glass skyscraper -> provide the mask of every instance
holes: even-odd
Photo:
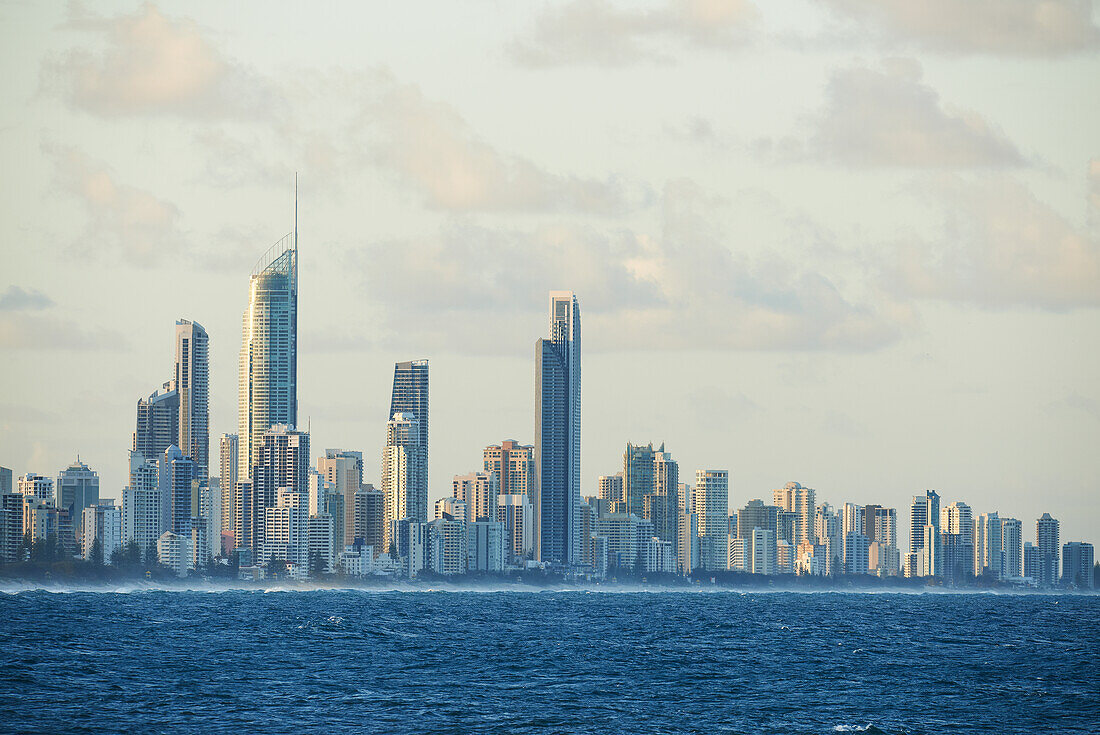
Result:
[[[205,479],[209,476],[209,372],[208,366],[209,340],[207,332],[200,324],[184,319],[176,320],[174,372],[174,381],[178,397],[179,424],[178,437],[178,446],[196,465],[196,478]]]
[[[575,519],[580,498],[581,341],[580,336],[580,312],[576,295],[570,291],[551,291],[550,297],[549,337],[537,340],[535,353],[536,365],[535,488],[533,499],[535,519],[535,558],[545,562],[568,565],[579,563],[580,548]]]
[[[265,435],[276,423],[294,428],[297,424],[297,330],[298,272],[297,229],[295,225],[295,231],[278,242],[262,257],[251,274],[248,305],[243,315],[243,328],[239,367],[239,480],[252,478],[252,466],[260,462],[259,448]]]

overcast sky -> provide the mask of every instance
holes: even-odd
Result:
[[[102,477],[101,496],[120,498],[137,401],[170,377],[175,318],[198,320],[211,334],[211,437],[237,428],[237,361],[249,274],[259,255],[293,228],[292,174],[300,174],[300,420],[310,423],[314,456],[331,446],[363,450],[369,482],[377,480],[394,361],[431,359],[431,500],[450,494],[450,476],[480,468],[482,447],[506,438],[533,441],[534,342],[547,329],[548,290],[576,290],[583,321],[583,492],[594,494],[596,476],[620,470],[625,442],[665,442],[688,481],[699,468],[729,468],[734,508],[793,479],[818,490],[819,501],[895,505],[905,527],[910,496],[925,490],[1024,521],[1026,540],[1044,510],[1062,520],[1062,540],[1100,538],[1100,7],[1070,0],[818,0],[517,3],[459,3],[188,3],[184,5],[10,2],[0,6],[0,153],[0,465],[54,475],[78,454]]]

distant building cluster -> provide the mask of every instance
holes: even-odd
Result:
[[[268,251],[251,274],[239,356],[238,429],[220,436],[212,467],[209,425],[209,336],[197,321],[176,321],[172,377],[138,402],[121,503],[100,498],[99,476],[78,459],[55,478],[27,472],[14,485],[11,470],[0,468],[0,560],[9,564],[32,558],[38,550],[110,564],[125,551],[184,575],[206,573],[215,565],[229,565],[243,578],[383,575],[400,579],[434,575],[496,574],[535,569],[594,579],[655,575],[705,576],[717,572],[812,576],[866,575],[939,579],[953,585],[981,579],[1025,586],[1092,588],[1094,547],[1084,542],[1060,543],[1059,522],[1046,513],[1036,521],[1035,543],[1024,542],[1022,522],[993,512],[976,515],[963,501],[944,505],[932,489],[914,497],[909,507],[909,542],[904,554],[898,544],[898,509],[879,505],[828,504],[813,489],[792,481],[730,513],[730,477],[727,469],[700,469],[684,478],[665,444],[626,444],[620,472],[599,477],[594,496],[582,496],[580,476],[581,390],[581,315],[574,292],[550,292],[548,335],[535,342],[535,441],[529,445],[510,439],[484,448],[478,469],[452,477],[450,495],[433,499],[429,492],[429,368],[427,359],[396,363],[382,449],[378,485],[364,481],[363,452],[329,448],[312,463],[309,432],[298,421],[298,254],[296,230]]]

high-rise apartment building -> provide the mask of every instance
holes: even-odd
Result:
[[[295,230],[273,246],[260,258],[250,277],[248,303],[242,318],[242,343],[239,358],[238,428],[239,454],[238,481],[250,479],[253,466],[261,466],[261,445],[265,434],[275,425],[297,426],[297,369],[298,275],[297,226],[295,221]],[[276,498],[273,494],[265,507],[274,506]],[[262,525],[262,512],[253,525]]]
[[[497,500],[498,490],[496,473],[476,472],[463,475],[456,475],[453,479],[453,496],[466,504],[467,522],[474,522],[480,519],[495,521],[497,512]]]
[[[110,564],[113,554],[123,546],[122,527],[122,509],[114,505],[113,499],[100,500],[82,510],[82,522],[83,534],[81,548],[81,556],[90,561],[94,544],[99,541],[103,563]]]
[[[422,433],[415,415],[398,412],[387,422],[386,441],[382,456],[381,490],[385,501],[387,535],[384,545],[388,549],[391,539],[389,535],[393,521],[409,519],[422,524],[428,520],[427,451],[420,444]]]
[[[222,493],[222,524],[221,531],[233,533],[237,523],[235,512],[234,496],[239,478],[239,436],[235,434],[222,434],[220,438],[220,486]]]
[[[251,501],[251,547],[255,553],[259,553],[266,538],[264,528],[266,510],[277,505],[279,494],[284,489],[302,494],[308,507],[310,464],[309,433],[293,430],[288,425],[276,424],[263,434],[256,448],[256,462],[251,471],[252,484]]]
[[[179,395],[173,380],[164,383],[160,391],[155,391],[147,398],[138,400],[137,406],[135,431],[133,435],[132,450],[140,452],[145,459],[154,459],[160,457],[169,446],[178,445],[179,439]]]
[[[970,507],[965,503],[957,501],[942,508],[940,515],[940,533],[959,534],[969,538],[973,536],[974,530],[973,515]]]
[[[159,466],[161,459],[157,457],[147,459],[138,451],[130,451],[130,467],[128,484],[123,490],[122,510],[123,542],[125,544],[132,540],[136,542],[144,558],[155,552],[157,540],[166,528],[162,528],[162,503]]]
[[[1022,522],[1017,519],[1005,518],[1000,520],[1001,527],[1000,534],[1001,542],[1002,578],[1017,579],[1023,576],[1022,545]]]
[[[16,490],[17,494],[27,497],[33,497],[48,501],[52,504],[55,498],[54,489],[54,482],[52,478],[29,472],[17,479],[17,486]]]
[[[535,558],[553,564],[572,565],[579,555],[580,540],[575,528],[574,516],[580,501],[581,363],[581,316],[576,294],[568,291],[551,291],[550,295],[549,336],[536,341],[536,360],[535,492],[532,499],[536,518]]]
[[[497,520],[504,525],[506,556],[513,560],[521,560],[529,558],[534,548],[534,521],[533,509],[527,494],[502,494],[497,496]]]
[[[84,509],[99,502],[99,494],[100,486],[98,474],[91,469],[78,458],[59,474],[56,487],[56,505],[60,510],[68,512],[73,519],[81,518]],[[79,527],[80,523],[74,523],[74,528]]]
[[[503,495],[523,494],[530,497],[533,491],[534,481],[534,447],[530,445],[521,445],[514,440],[505,440],[499,445],[490,445],[483,451],[483,471],[497,473],[499,493]]]
[[[935,533],[939,534],[940,512],[940,499],[938,493],[932,490],[926,490],[925,495],[914,495],[911,507],[911,520],[909,546],[910,553],[919,551],[924,548],[925,526],[932,525],[935,529]]]
[[[614,508],[614,503],[625,503],[624,492],[624,478],[622,472],[611,475],[602,475],[598,477],[597,496],[599,499],[607,501],[609,508],[615,511],[622,512],[626,507]]]
[[[395,364],[390,406],[387,421],[399,413],[415,417],[418,423],[419,443],[427,457],[429,446],[429,369],[428,360],[423,359],[412,361],[400,362]]]
[[[180,448],[173,445],[166,449],[159,467],[159,484],[161,496],[161,531],[168,530],[181,537],[191,537],[192,518],[198,517],[197,500],[193,491],[193,482],[197,469],[193,461],[184,455]]]
[[[343,497],[344,509],[342,514],[343,526],[337,530],[336,547],[342,551],[345,545],[350,545],[357,536],[356,531],[355,495],[363,484],[364,477],[362,452],[339,449],[327,449],[325,456],[317,459],[317,469],[326,481],[332,485],[333,491]],[[380,553],[382,549],[376,548],[374,553]]]
[[[698,519],[700,554],[700,566],[707,571],[726,569],[728,562],[729,512],[728,501],[729,495],[728,470],[697,470],[693,498]]]
[[[1051,517],[1049,513],[1045,513],[1036,521],[1036,545],[1041,556],[1043,565],[1040,583],[1041,586],[1051,586],[1056,583],[1060,576],[1060,549],[1061,551],[1059,521]]]
[[[994,579],[1001,579],[1004,575],[1004,560],[1002,530],[1002,521],[999,517],[997,512],[978,514],[973,527],[974,572],[976,576],[990,576]]]
[[[773,505],[795,514],[794,545],[796,546],[806,541],[816,543],[815,525],[814,520],[816,507],[814,489],[801,486],[799,482],[788,482],[783,488],[773,489]]]
[[[178,396],[178,412],[179,416],[178,445],[186,456],[190,457],[196,466],[196,479],[206,479],[209,474],[209,338],[205,329],[198,323],[179,318],[176,322],[175,337],[174,383]]]
[[[1094,549],[1092,544],[1080,542],[1066,542],[1062,548],[1062,579],[1063,584],[1085,590],[1093,589],[1094,559]]]

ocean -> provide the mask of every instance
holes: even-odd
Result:
[[[1070,595],[688,591],[569,591],[161,590],[129,588],[114,592],[15,590],[0,593],[0,730],[7,732],[177,732],[718,733],[909,733],[1100,732],[1100,597]]]

